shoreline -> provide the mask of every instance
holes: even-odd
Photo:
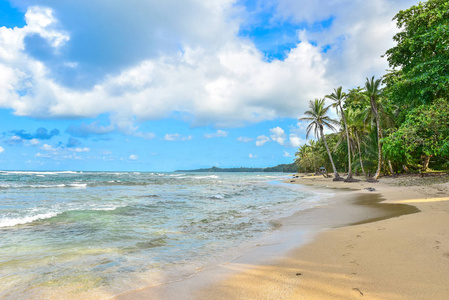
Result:
[[[359,256],[359,251],[341,249],[342,245],[348,242],[358,243],[368,230],[372,231],[387,232],[376,227],[392,222],[389,227],[397,229],[394,224],[403,219],[414,221],[417,215],[426,216],[427,208],[421,209],[421,203],[398,203],[398,201],[422,199],[437,192],[428,192],[429,188],[413,187],[393,187],[383,183],[351,183],[333,182],[323,178],[314,177],[293,179],[285,182],[302,184],[312,190],[335,192],[334,204],[301,212],[282,220],[284,233],[290,232],[283,243],[253,249],[239,258],[210,270],[200,272],[188,279],[159,286],[129,292],[113,297],[117,299],[218,299],[254,298],[308,299],[328,297],[347,299],[369,295],[377,299],[396,299],[381,293],[391,289],[394,294],[394,287],[381,287],[380,291],[358,283],[361,272],[346,272],[348,268],[361,265],[357,259],[347,262],[348,266],[343,268],[343,262],[353,256]],[[318,274],[322,272],[321,268],[333,269],[339,266],[344,269],[332,275],[342,280],[334,280],[331,285],[322,283]],[[442,293],[432,293],[434,300],[448,291],[443,285],[435,284]],[[301,263],[306,257],[315,262],[309,270]],[[445,244],[440,236],[439,247],[444,248],[449,252],[449,243]],[[373,257],[372,261],[376,262],[376,253],[370,250],[363,255]],[[380,253],[383,261],[389,261],[388,253]],[[352,236],[354,229],[359,231],[360,227],[364,228],[363,235],[359,233]],[[445,269],[438,273],[446,279],[449,275]],[[443,252],[438,264],[448,260]],[[371,192],[363,189],[367,187],[374,187],[377,191]],[[449,209],[449,202],[436,202],[445,206]],[[385,236],[375,236],[381,243]],[[332,259],[328,264],[323,264],[323,259]],[[341,234],[350,236],[341,241]],[[321,279],[329,279],[322,273]],[[409,264],[405,264],[401,269],[406,269]],[[335,292],[328,295],[327,290]],[[372,276],[368,273],[363,278]],[[333,249],[339,251],[330,251],[325,249]],[[305,274],[316,274],[309,277]],[[398,295],[406,295],[401,291]],[[416,206],[421,212],[417,213]],[[405,207],[410,211],[404,212]]]

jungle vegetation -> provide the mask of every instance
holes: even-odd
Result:
[[[384,54],[388,61],[390,68],[381,78],[370,77],[357,88],[343,91],[341,86],[336,88],[322,99],[315,99],[310,101],[309,109],[300,120],[308,121],[307,136],[313,133],[315,139],[300,147],[296,153],[295,162],[300,172],[316,172],[323,166],[338,179],[338,171],[347,173],[347,179],[351,180],[353,172],[376,180],[380,175],[394,175],[401,172],[425,172],[429,170],[449,170],[449,0],[427,0],[396,14],[394,19],[400,31],[393,38],[397,45]],[[335,109],[338,119],[332,119],[329,114],[331,109]],[[334,131],[330,134],[324,134],[325,127]]]

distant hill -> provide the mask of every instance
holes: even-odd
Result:
[[[281,164],[274,167],[260,168],[249,168],[245,167],[235,168],[221,168],[217,167],[205,168],[189,170],[177,170],[174,172],[276,172],[293,173],[297,172],[297,165],[294,163],[290,164]]]

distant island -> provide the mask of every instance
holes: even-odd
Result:
[[[250,168],[246,167],[232,168],[221,168],[217,167],[205,168],[189,170],[177,170],[174,172],[275,172],[292,173],[296,173],[298,169],[297,165],[294,163],[290,164],[281,164],[273,167],[261,168]]]

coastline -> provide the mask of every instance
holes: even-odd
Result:
[[[258,298],[271,299],[357,299],[364,296],[373,299],[405,299],[409,298],[432,299],[443,299],[449,292],[446,282],[449,275],[449,242],[443,238],[449,235],[449,200],[449,187],[448,183],[422,186],[394,179],[383,180],[379,183],[344,183],[318,177],[291,179],[286,182],[303,184],[314,190],[335,191],[334,204],[306,211],[282,220],[283,233],[287,233],[285,242],[253,249],[236,260],[209,270],[200,272],[187,280],[139,290],[116,296],[115,299],[254,299]],[[366,187],[374,187],[377,191],[369,192]],[[379,200],[385,200],[379,205]]]

